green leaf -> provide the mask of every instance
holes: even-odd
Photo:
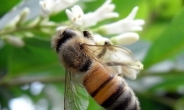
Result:
[[[89,105],[87,110],[104,110],[99,104],[98,105],[96,101],[95,103],[95,100],[91,97],[89,97]]]
[[[184,21],[183,23],[184,17],[184,9],[176,16],[175,17],[169,27],[154,41],[152,45],[148,51],[148,53],[145,58],[143,62],[144,63],[144,67],[147,68],[154,64],[164,60],[168,58],[176,56],[179,52],[184,51]]]
[[[3,108],[8,108],[8,103],[10,99],[11,101],[12,96],[13,97],[11,92],[5,87],[0,86],[0,109]]]
[[[155,85],[150,87],[148,91],[149,93],[154,92],[161,89],[162,90],[173,92],[174,92],[178,91],[179,87],[183,86],[184,84],[184,73],[182,72],[172,72],[168,73],[165,73],[157,75],[157,77],[158,77],[163,80],[159,83]]]
[[[59,63],[57,56],[57,55],[52,49],[50,45],[50,41],[48,41],[40,39],[33,38],[29,39],[25,39],[25,47],[21,48],[12,47],[9,54],[9,62],[8,60],[9,68],[9,76],[13,77],[23,75],[29,74],[33,74],[44,73],[45,75],[47,74],[54,75],[58,74],[59,75],[64,74],[64,71]]]
[[[184,108],[184,97],[180,98],[175,104],[175,110],[183,110]]]
[[[3,76],[7,74],[8,67],[7,62],[7,53],[8,49],[7,46],[3,45],[5,44],[0,44],[1,45],[2,45],[4,46],[0,47],[0,79],[4,77]],[[2,42],[1,41],[1,43],[2,43]]]
[[[148,6],[144,0],[114,0],[113,2],[116,6],[115,11],[119,13],[119,19],[122,19],[128,16],[132,10],[135,6],[139,6],[140,10],[138,10],[138,13],[137,13],[139,17],[139,13],[142,15],[140,16],[144,16],[147,12],[148,14],[147,9],[148,11],[147,6]],[[141,9],[146,8],[143,10]],[[137,15],[136,16],[137,18]]]
[[[1,0],[0,8],[1,6],[0,14],[0,16],[1,18],[4,14],[12,9],[12,7],[19,3],[21,0],[10,0],[12,1],[8,0]]]
[[[153,0],[151,5],[155,8],[153,9],[158,16],[162,18],[170,18],[175,15],[175,13],[179,12],[181,10],[182,6],[182,0],[174,0],[176,1],[170,0]]]
[[[155,100],[155,98],[151,96],[147,95],[149,94],[142,93],[138,93],[136,94],[140,102],[140,106],[141,110],[170,110],[169,107],[161,103],[157,100]]]

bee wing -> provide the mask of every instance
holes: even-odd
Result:
[[[108,66],[117,72],[119,76],[124,76],[130,79],[135,79],[138,72],[142,69],[143,69],[143,65],[138,61],[134,58],[131,52],[131,51],[126,48],[109,44],[107,45],[87,45],[88,50],[90,50],[90,54],[94,55],[93,57],[104,64]]]
[[[66,71],[65,76],[65,86],[64,101],[64,110],[86,110],[88,106],[88,95],[84,87],[83,87],[77,82],[75,82],[75,80],[70,71]]]
[[[106,52],[102,58],[102,62],[106,64],[108,66],[114,69],[120,76],[124,76],[130,79],[136,79],[136,77],[138,73],[142,68],[143,70],[143,64],[142,66],[141,62],[137,61],[133,56],[130,50],[127,49],[123,47],[116,46],[110,45],[109,47],[108,45]]]

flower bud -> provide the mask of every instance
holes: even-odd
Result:
[[[19,37],[11,36],[7,36],[6,39],[9,44],[11,44],[16,47],[23,47],[25,44],[23,40]]]
[[[133,43],[137,41],[138,41],[139,37],[140,36],[136,33],[130,32],[126,32],[128,33],[121,34],[117,36],[113,37],[110,39],[113,44],[117,44],[128,45]]]

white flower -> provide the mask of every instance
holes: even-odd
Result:
[[[45,18],[41,20],[40,25],[43,26],[54,26],[56,23],[52,21],[49,21],[49,18]]]
[[[114,12],[113,11],[115,7],[115,5],[113,4],[111,4],[111,0],[106,0],[106,1],[102,6],[98,8],[95,12],[86,14],[84,21],[84,22],[86,25],[87,26],[92,26],[96,25],[99,21],[101,21],[105,19],[117,17],[120,15],[118,13]]]
[[[33,27],[39,24],[41,20],[41,17],[36,17],[36,18],[29,22],[28,26],[31,27]]]
[[[105,41],[106,42],[112,43],[111,42],[108,38],[104,37],[103,37],[99,34],[95,34],[93,35],[92,35],[94,42],[98,45],[104,45]]]
[[[102,58],[107,62],[113,62],[113,61],[121,63],[121,65],[114,66],[113,69],[117,70],[118,74],[122,76],[124,76],[128,78],[134,80],[132,79],[136,79],[136,77],[139,72],[139,71],[143,69],[143,65],[132,56],[131,51],[125,48],[124,49],[116,48],[115,51],[108,51],[108,54],[110,55],[106,55]]]
[[[69,19],[73,24],[78,26],[82,26],[84,23],[83,24],[84,15],[83,11],[80,6],[77,5],[73,7],[72,6],[71,10],[68,10],[67,8],[66,13]]]
[[[21,12],[20,14],[19,14],[10,21],[7,25],[9,27],[16,27],[16,26],[24,21],[25,21],[26,17],[29,15],[30,11],[31,10],[27,7],[25,7]]]
[[[29,23],[27,26],[30,27],[34,27],[39,25],[45,27],[54,26],[58,23],[52,22],[54,21],[49,21],[49,18],[47,17],[43,17],[45,18],[38,16],[40,17],[38,17],[34,19],[30,22]]]
[[[23,47],[25,44],[23,40],[19,37],[11,36],[7,36],[6,39],[8,43],[13,45],[17,47]]]
[[[137,75],[139,72],[139,71],[143,69],[143,64],[141,62],[137,61],[135,62],[133,62],[129,67],[123,66],[121,66],[122,71],[121,75],[126,77],[132,80],[135,80],[137,76]]]
[[[58,0],[43,0],[39,2],[40,5],[42,9],[42,16],[45,16],[46,17],[53,13],[60,11],[59,7],[60,3],[60,1]]]
[[[138,41],[139,37],[140,36],[136,33],[132,32],[126,32],[128,33],[124,33],[117,36],[111,38],[110,40],[111,40],[113,44],[117,44],[128,45],[133,43],[137,41]]]
[[[98,28],[102,31],[105,31],[106,34],[119,34],[130,31],[141,31],[142,29],[142,25],[144,25],[144,20],[140,19],[134,20],[134,18],[137,12],[138,8],[139,7],[135,7],[130,14],[126,18],[114,23],[110,24],[104,25]]]
[[[42,14],[41,12],[42,16],[46,17],[52,14],[54,14],[60,12],[70,6],[76,3],[78,0],[43,0],[39,2],[40,5],[42,9]]]
[[[64,30],[68,28],[68,26],[60,26],[58,27],[57,27],[56,31],[58,32]]]
[[[111,0],[106,0],[106,2],[100,7],[96,10],[96,11],[85,14],[84,13],[80,6],[75,6],[70,10],[68,10],[67,8],[66,13],[71,22],[75,25],[84,27],[88,27],[96,25],[97,23],[105,19],[116,17],[120,16],[117,14],[119,13],[113,12],[113,11],[115,7],[115,5],[113,4],[111,4]]]

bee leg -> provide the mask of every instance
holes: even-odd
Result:
[[[108,66],[122,66],[124,64],[117,62],[106,62],[104,63]]]
[[[104,42],[104,46],[102,50],[97,56],[99,58],[103,57],[105,54],[107,50],[107,48],[110,44],[111,46],[110,42],[106,41]]]

